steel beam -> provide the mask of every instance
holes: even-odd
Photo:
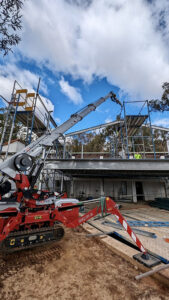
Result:
[[[52,160],[52,159],[46,161],[45,169],[58,169],[64,172],[70,173],[73,175],[81,175],[79,176],[88,175],[95,175],[102,176],[106,175],[114,177],[118,177],[127,176],[132,177],[136,176],[161,177],[166,176],[164,177],[169,177],[169,159],[161,160],[160,159],[154,160],[129,160],[125,159],[121,160],[115,159],[117,160],[107,159],[103,160],[97,159],[70,159]]]

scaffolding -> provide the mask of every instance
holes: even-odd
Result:
[[[112,131],[109,136],[110,148],[110,157],[115,158],[130,159],[141,158],[143,159],[148,158],[152,158],[156,159],[156,152],[155,147],[154,138],[148,101],[127,101],[123,103],[123,107],[120,116],[118,116],[118,120],[114,122],[110,127]],[[130,108],[128,114],[128,106],[132,104],[132,107],[135,102],[134,111],[133,115]],[[136,114],[136,107],[140,111]]]
[[[154,132],[157,128],[152,126],[150,110],[148,101],[127,101],[123,102],[123,106],[119,116],[117,116],[115,121],[105,124],[98,125],[93,127],[77,131],[66,135],[67,138],[73,138],[74,137],[80,141],[80,135],[91,132],[96,130],[103,129],[103,135],[107,127],[107,132],[105,135],[106,146],[106,150],[103,149],[102,152],[84,152],[85,143],[81,148],[81,152],[72,152],[70,151],[73,158],[98,158],[129,159],[151,159],[162,158],[166,156],[167,152],[167,147],[166,151],[160,152],[155,149]]]
[[[124,121],[122,131],[123,139],[122,137],[122,142],[127,158],[137,158],[136,154],[138,153],[140,154],[140,158],[144,158],[144,160],[147,156],[149,152],[154,159],[156,159],[156,153],[155,149],[154,138],[151,121],[151,117],[149,107],[148,101],[125,101],[127,102],[123,102],[123,111]],[[139,110],[138,114],[132,114],[128,115],[127,112],[127,105],[133,105],[134,102],[139,109]],[[147,135],[143,132],[144,128],[148,128],[148,135]]]
[[[5,154],[4,159],[6,159],[8,155],[9,149],[12,139],[16,123],[23,125],[25,130],[24,135],[23,141],[26,146],[31,143],[33,135],[36,138],[40,137],[44,132],[48,130],[50,126],[56,128],[57,126],[54,120],[51,115],[51,111],[48,110],[43,102],[42,97],[39,95],[40,79],[39,80],[36,92],[28,91],[28,89],[24,89],[15,79],[14,83],[12,93],[10,101],[8,101],[2,96],[0,96],[3,101],[6,105],[5,108],[0,109],[3,111],[1,121],[1,131],[0,152],[1,155],[2,151],[2,147],[6,141],[7,147]]]

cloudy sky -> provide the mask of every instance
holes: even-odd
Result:
[[[14,78],[25,88],[36,89],[39,75],[41,79],[41,85],[40,92],[46,99],[50,99],[47,104],[50,109],[54,108],[54,117],[58,124],[68,119],[70,115],[89,103],[94,101],[113,90],[122,101],[158,98],[162,93],[161,84],[169,79],[169,0],[163,0],[56,0],[25,0],[22,15],[23,28],[20,34],[22,41],[7,57],[0,54],[0,93],[9,99]],[[92,126],[114,120],[120,111],[119,107],[108,101],[74,128],[74,129]],[[152,122],[169,128],[169,119],[167,113],[161,114],[152,114]],[[139,108],[139,104],[133,104],[129,109],[128,113],[136,113]]]

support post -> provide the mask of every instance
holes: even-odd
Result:
[[[164,178],[164,182],[165,194],[166,198],[168,198],[169,196],[169,178]]]
[[[63,159],[65,159],[66,147],[66,137],[64,136],[63,135],[64,141],[63,154]]]
[[[31,143],[32,135],[33,128],[34,124],[35,116],[35,112],[36,108],[37,100],[39,93],[40,83],[41,79],[39,76],[39,79],[36,93],[34,107],[32,121],[30,133],[29,138],[29,145]]]
[[[16,118],[17,111],[20,98],[20,93],[17,100],[17,101],[15,110],[12,123],[9,137],[7,149],[5,156],[5,160],[7,158],[10,144],[12,139],[13,132]],[[12,99],[13,101],[14,94],[12,94]]]
[[[74,182],[73,177],[70,182],[70,196],[73,197],[74,195]]]
[[[57,139],[54,144],[55,145],[56,155],[56,160],[58,157],[57,158],[58,155],[58,146]]]
[[[62,172],[61,179],[61,183],[60,188],[61,194],[63,191],[63,184],[64,174]]]
[[[143,154],[145,160],[146,157],[145,156],[145,146],[143,132],[143,127],[141,127],[141,134],[142,138],[143,148],[144,156]]]
[[[135,181],[132,181],[132,191],[133,203],[137,203],[137,197],[136,190]]]
[[[156,155],[155,148],[154,140],[152,128],[151,119],[149,106],[148,99],[147,101],[148,115],[150,125],[150,129],[152,140],[154,155],[154,159],[156,159]]]
[[[104,196],[104,178],[101,178],[100,181],[100,193],[101,197]]]
[[[127,156],[129,160],[129,154],[128,141],[128,133],[127,129],[126,116],[125,101],[123,105],[124,107],[124,121],[125,125],[126,139],[127,152]]]
[[[54,171],[53,176],[53,192],[57,191],[56,190],[56,170],[52,170]]]
[[[132,139],[132,143],[134,155],[133,156],[135,159],[135,141],[133,136]]]
[[[84,153],[83,149],[84,147],[82,142],[81,151],[81,159],[83,159],[84,155],[83,156]]]
[[[42,171],[41,171],[39,179],[40,182],[39,183],[38,189],[41,190],[42,188],[42,182],[43,176]],[[42,154],[42,161],[44,161],[46,152],[46,150],[44,147]]]

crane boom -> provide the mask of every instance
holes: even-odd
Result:
[[[112,101],[118,103],[116,104],[122,105],[120,101],[116,98],[116,95],[112,92],[110,92],[110,93],[94,102],[88,105],[76,113],[72,115],[71,116],[70,118],[51,132],[47,132],[35,141],[33,142],[18,153],[14,155],[10,158],[0,164],[0,171],[5,174],[14,179],[16,175],[17,171],[22,172],[29,171],[32,166],[33,162],[33,158],[34,159],[39,156],[42,151],[43,147],[52,147],[54,141],[56,140],[68,130],[81,120],[91,112],[95,110],[95,109],[109,98],[111,98]]]

